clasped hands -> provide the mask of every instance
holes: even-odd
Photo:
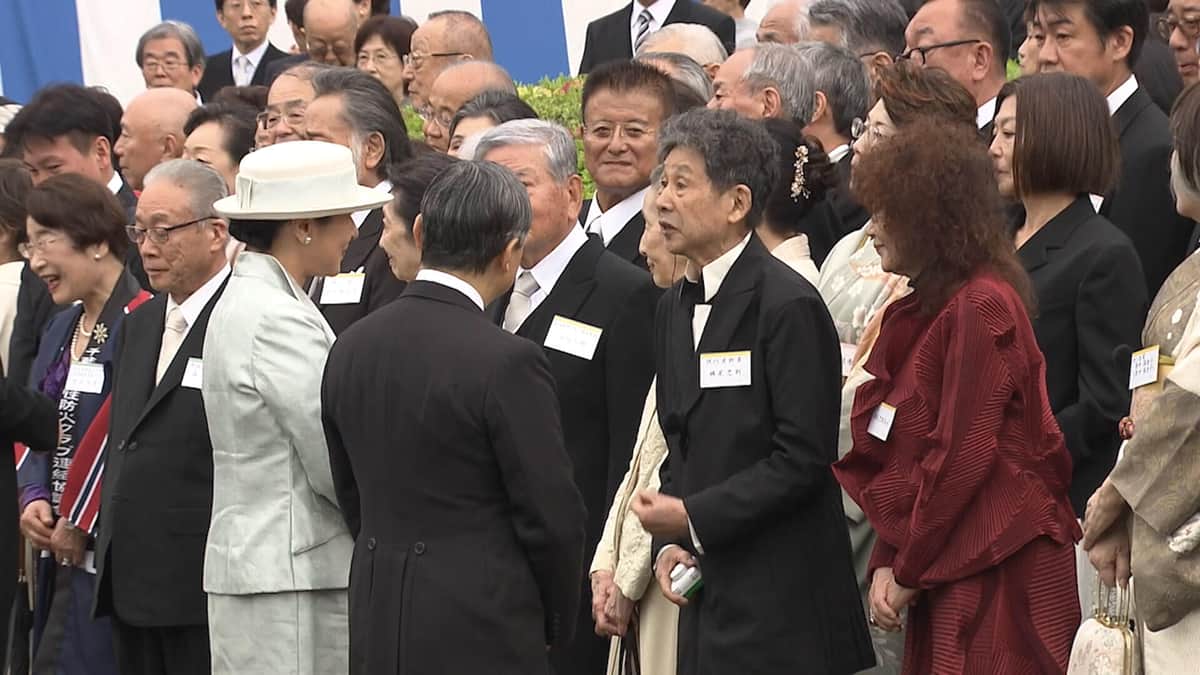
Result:
[[[920,591],[902,586],[896,582],[892,567],[883,567],[875,569],[868,595],[870,620],[872,624],[887,632],[899,632],[903,627],[901,613],[903,609],[916,604]]]
[[[21,533],[38,549],[51,551],[57,563],[66,566],[82,564],[86,551],[87,533],[73,526],[65,517],[55,520],[50,504],[44,500],[35,500],[27,505],[20,518]]]
[[[595,633],[602,637],[625,636],[634,607],[634,602],[626,597],[614,580],[612,571],[598,570],[591,574],[592,602],[592,617],[595,623]]]

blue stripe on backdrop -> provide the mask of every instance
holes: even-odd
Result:
[[[40,86],[54,82],[82,82],[82,67],[79,56],[80,42],[75,3],[61,0],[0,0],[0,62],[4,67],[4,88],[6,97],[26,102]]]
[[[482,15],[493,40],[496,61],[505,67],[517,82],[535,82],[546,76],[553,76],[570,72],[567,56],[562,0],[481,0]]]
[[[159,0],[162,18],[179,20],[190,24],[197,32],[205,48],[206,54],[214,54],[231,48],[231,39],[216,19],[215,1],[211,0]],[[283,12],[282,0],[279,3],[278,11]]]

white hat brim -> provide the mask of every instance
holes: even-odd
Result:
[[[358,186],[356,190],[346,198],[339,199],[337,204],[330,204],[317,209],[298,208],[293,210],[265,210],[240,207],[237,195],[231,195],[215,202],[212,207],[222,217],[228,219],[269,220],[287,220],[303,218],[318,218],[351,213],[379,208],[392,200],[392,195],[374,189]]]

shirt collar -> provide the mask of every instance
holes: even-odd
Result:
[[[116,195],[124,188],[124,181],[117,171],[114,170],[112,176],[108,182],[107,187],[112,194]]]
[[[367,209],[351,213],[352,220],[357,228],[361,228],[362,224],[373,209]],[[385,179],[371,189],[387,193],[391,191],[392,187],[390,180]]]
[[[231,268],[227,263],[221,270],[202,285],[198,290],[193,293],[182,303],[177,303],[172,296],[168,294],[166,310],[168,314],[174,307],[178,307],[183,315],[189,329],[194,325],[200,314],[230,274]]]
[[[651,30],[655,30],[662,27],[665,23],[667,18],[676,4],[676,0],[657,0],[647,7],[643,7],[640,2],[634,2],[632,7],[631,20],[631,27],[636,31],[638,17],[641,13],[643,9],[648,9],[653,19],[651,26]]]
[[[485,306],[482,296],[471,284],[452,274],[439,270],[422,268],[417,273],[415,279],[419,281],[426,281],[444,286],[460,292],[473,302],[480,310],[484,310]]]
[[[749,243],[750,233],[748,233],[740,242],[707,265],[702,268],[698,276],[695,272],[693,266],[689,263],[685,272],[687,279],[693,283],[698,282],[702,274],[704,284],[705,302],[710,302],[717,292],[734,264]]]
[[[269,39],[264,39],[262,43],[258,47],[246,54],[241,53],[236,44],[233,47],[233,56],[230,62],[235,63],[239,57],[247,57],[251,65],[251,70],[256,69],[262,58],[267,50],[269,43]]]
[[[599,204],[598,199],[592,199],[584,224],[585,232],[592,233],[598,220],[599,233],[606,247],[642,209],[648,186],[616,204],[607,211],[603,211]]]
[[[1127,80],[1106,97],[1111,116],[1115,114],[1120,107],[1135,93],[1139,86],[1136,77],[1131,74]]]
[[[841,144],[828,152],[827,155],[830,163],[836,163],[840,161],[850,152],[850,144]]]
[[[982,129],[994,120],[997,106],[997,97],[993,97],[982,105],[977,108],[977,128]]]
[[[576,253],[588,240],[587,236],[580,227],[571,227],[567,235],[552,251],[536,264],[529,271],[537,282],[540,292],[549,294],[557,281]]]

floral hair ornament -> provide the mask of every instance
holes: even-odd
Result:
[[[791,197],[793,201],[798,202],[801,196],[807,199],[810,197],[810,192],[806,186],[804,169],[809,160],[809,151],[807,145],[801,144],[796,149],[795,155],[796,159],[794,164],[795,172],[791,187]]]

